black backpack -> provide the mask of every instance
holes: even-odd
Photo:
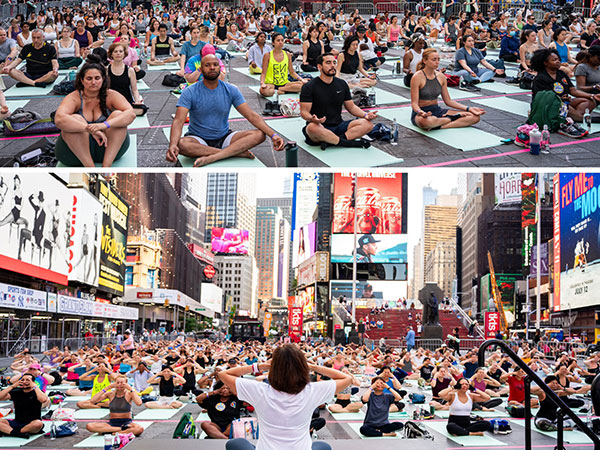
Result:
[[[162,84],[169,87],[177,87],[181,84],[186,82],[185,78],[175,74],[166,74],[163,79]]]
[[[413,421],[407,421],[404,426],[404,434],[405,438],[410,439],[429,439],[434,440],[434,436],[432,435],[424,428],[419,424]]]

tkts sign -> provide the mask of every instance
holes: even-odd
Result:
[[[303,318],[303,312],[302,307],[292,307],[288,309],[289,313],[289,335],[298,339],[299,339],[302,334]]]
[[[489,311],[485,313],[485,339],[493,339],[500,328],[499,321],[499,312],[489,312]]]

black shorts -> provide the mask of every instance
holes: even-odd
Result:
[[[28,425],[29,425],[29,423],[25,423],[19,422],[13,419],[9,419],[8,422],[11,428],[18,432],[21,432],[22,428],[23,428]],[[36,434],[40,432],[42,430],[39,430],[35,433],[29,433],[32,434]]]
[[[337,136],[341,136],[345,134],[348,129],[349,125],[353,120],[348,120],[332,126],[323,124],[323,126],[334,133]],[[308,145],[317,146],[320,144],[311,140],[306,131],[308,124],[308,122],[305,127],[303,127],[302,131],[305,138],[305,141]]]
[[[128,418],[112,418],[114,419],[109,419],[109,425],[113,427],[118,427],[122,428],[127,426],[132,423],[132,419]]]
[[[341,405],[343,409],[344,408],[348,406],[351,402],[351,400],[347,399],[349,400],[336,399],[335,405],[336,404]]]
[[[32,80],[36,80],[42,77],[47,74],[32,74],[27,72],[23,72],[25,76]]]
[[[436,104],[436,105],[427,106],[420,108],[425,112],[431,112],[433,116],[440,118],[447,114],[448,110],[440,107],[440,106]],[[413,125],[418,126],[416,123],[417,112],[413,110],[411,116],[411,121]]]

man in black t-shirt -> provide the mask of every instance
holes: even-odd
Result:
[[[44,41],[44,34],[42,30],[37,29],[32,32],[32,43],[24,46],[16,59],[4,68],[2,72],[10,75],[13,79],[17,80],[17,87],[35,86],[43,88],[55,81],[58,76],[59,69],[56,50],[54,46]],[[26,61],[26,71],[24,72],[15,68],[24,60]]]
[[[369,148],[370,142],[361,138],[373,129],[372,121],[377,117],[375,112],[366,112],[359,108],[352,100],[349,88],[346,82],[336,77],[336,59],[331,53],[324,53],[317,58],[317,67],[320,71],[320,75],[303,86],[300,94],[301,116],[306,120],[307,124],[302,130],[307,144],[317,146],[324,150],[329,146],[352,147],[360,147]],[[341,114],[343,105],[351,115],[359,119],[344,121]]]
[[[88,16],[86,20],[86,24],[85,29],[91,33],[93,41],[88,48],[92,49],[102,47],[105,41],[103,36],[101,32],[102,28],[95,24],[94,16]]]
[[[201,423],[201,428],[210,438],[217,439],[228,439],[231,425],[233,421],[240,418],[240,410],[242,403],[231,391],[231,390],[220,381],[215,384],[215,390],[208,393],[204,393],[197,397],[197,401],[201,407],[207,410],[210,421],[205,421]]]
[[[12,400],[14,405],[15,419],[8,420],[4,419],[0,419],[0,433],[14,437],[29,438],[29,434],[37,434],[41,432],[43,428],[43,424],[41,420],[41,412],[42,404],[48,401],[47,395],[41,391],[34,381],[33,374],[27,373],[18,378],[17,382],[0,392],[0,401],[7,399]]]

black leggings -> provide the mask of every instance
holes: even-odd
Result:
[[[364,424],[360,429],[360,433],[365,436],[370,437],[381,437],[385,433],[390,433],[398,431],[402,429],[404,425],[400,422],[392,422],[382,425],[368,425]]]
[[[308,64],[301,64],[301,70],[304,72],[317,72],[318,70],[316,66],[306,63]]]
[[[514,63],[518,61],[519,60],[519,56],[512,54],[506,54],[502,56],[501,55],[501,59],[506,62],[510,62]]]
[[[490,422],[486,421],[479,421],[471,422],[470,417],[468,416],[450,416],[446,428],[449,433],[456,436],[468,436],[472,432],[482,432],[490,430],[491,426]]]
[[[175,389],[174,390],[174,395],[177,396],[183,396],[188,395],[189,392],[191,392],[196,396],[200,395],[202,392],[201,390],[195,387],[190,388],[180,387]]]
[[[324,418],[318,417],[311,420],[310,427],[311,430],[318,431],[326,426],[326,421]]]
[[[575,398],[570,398],[566,397],[568,398],[563,398],[563,401],[571,408],[580,408],[584,406],[585,405],[585,401],[581,399]]]
[[[503,403],[502,399],[498,398],[493,398],[488,401],[479,403],[480,402],[474,402],[473,408],[474,410],[478,410],[484,408],[493,408],[502,404]]]

